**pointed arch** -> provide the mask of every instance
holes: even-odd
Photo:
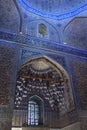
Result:
[[[21,66],[19,71],[17,80],[15,96],[15,108],[16,112],[22,111],[20,110],[25,111],[27,119],[27,121],[25,124],[26,118],[24,122],[21,122],[21,124],[32,125],[44,125],[44,120],[46,120],[44,114],[44,113],[47,114],[48,110],[55,114],[57,114],[61,116],[71,111],[75,108],[74,106],[74,102],[73,98],[71,85],[68,73],[67,72],[61,65],[52,59],[46,56],[42,56],[40,57],[34,58],[26,62]],[[33,110],[33,112],[30,111],[32,111],[30,106],[32,106],[29,104],[32,104]],[[29,115],[28,113],[32,113],[33,117],[31,119],[31,114]],[[36,108],[38,108],[37,111],[38,115],[36,116]],[[22,113],[21,118],[24,118],[23,112]],[[35,117],[39,117],[41,118],[33,118]],[[51,116],[52,119],[52,113],[50,116]],[[46,106],[47,108],[44,107]]]
[[[59,73],[59,78],[61,79],[62,83],[64,86],[64,95],[65,101],[66,111],[69,111],[73,109],[74,107],[74,103],[72,91],[70,79],[68,74],[66,70],[58,63],[52,59],[46,56],[42,56],[40,57],[34,58],[26,62],[21,66],[20,71],[25,67],[26,69],[26,66],[30,66],[31,63],[33,67],[33,68],[31,68],[33,72],[33,69],[37,69],[35,71],[36,74],[36,71],[42,71],[43,68],[44,73],[51,68],[50,67],[50,66],[55,70],[58,75]],[[49,82],[51,82],[52,80],[52,79],[49,78],[47,79],[43,79],[46,81],[49,79]],[[39,80],[41,79],[36,77],[37,80]],[[42,63],[38,62],[40,61],[44,63]],[[37,64],[36,66],[32,64]],[[49,86],[49,83],[48,83],[47,82],[48,86]],[[37,67],[38,66],[39,68],[34,68]],[[40,68],[41,70],[37,70]],[[55,80],[53,80],[55,82],[57,81]],[[51,106],[52,108],[53,103]],[[30,78],[33,79],[33,77]]]
[[[42,125],[43,123],[43,107],[44,109],[43,105],[44,107],[43,101],[39,96],[35,95],[34,95],[30,97],[28,103],[28,125]]]

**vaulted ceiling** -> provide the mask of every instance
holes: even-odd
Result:
[[[20,3],[26,10],[39,15],[55,19],[63,19],[63,17],[68,17],[70,16],[70,12],[72,17],[73,15],[77,14],[83,10],[85,10],[86,7],[87,9],[87,1],[85,0],[84,1],[82,0],[74,1],[76,0],[40,0],[42,1],[36,0],[31,0],[33,1],[29,0],[18,0]],[[61,16],[61,17],[59,16],[60,14]],[[67,16],[64,16],[65,15]]]
[[[71,0],[40,0],[42,1],[36,0],[31,0],[33,1],[27,0],[11,0],[9,3],[9,0],[1,0],[0,3],[0,30],[19,34],[20,30],[25,36],[27,33],[28,28],[30,30],[29,35],[37,37],[37,27],[40,22],[46,24],[48,27],[49,32],[53,33],[50,35],[48,40],[52,40],[63,45],[64,45],[77,48],[80,49],[87,49],[87,7],[87,0],[77,0],[79,1]],[[58,35],[58,37],[54,35],[57,33]],[[29,28],[28,26],[29,23]],[[55,31],[52,30],[54,29]],[[49,29],[50,27],[50,31]],[[33,33],[32,31],[33,29]]]

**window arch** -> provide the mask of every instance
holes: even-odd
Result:
[[[31,97],[28,103],[28,125],[34,125],[32,126],[37,125],[42,125],[43,123],[43,103],[41,99],[37,96],[32,96],[34,97]]]
[[[33,101],[29,101],[28,106],[28,125],[38,125],[39,123],[39,106],[36,102],[32,100]]]
[[[41,23],[38,25],[38,36],[44,38],[48,38],[48,33],[47,26],[45,24]]]

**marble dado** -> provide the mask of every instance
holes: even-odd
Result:
[[[81,130],[81,128],[80,127],[80,123],[78,122],[76,123],[75,123],[71,125],[67,126],[63,128],[57,129],[59,128],[53,128],[41,127],[36,126],[38,127],[28,127],[16,128],[12,128],[12,130]],[[86,130],[87,129],[82,129],[82,130]],[[86,128],[86,127],[85,126],[85,128]]]
[[[42,127],[23,127],[22,130],[50,130],[50,128]]]

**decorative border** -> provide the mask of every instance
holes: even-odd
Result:
[[[41,48],[39,49],[44,49],[50,52],[57,53],[58,51],[66,53],[75,55],[79,56],[84,57],[87,59],[87,52],[86,50],[82,50],[78,48],[74,48],[67,46],[62,45],[59,43],[57,43],[49,41],[42,40],[38,38],[27,36],[29,35],[23,36],[25,35],[11,34],[13,33],[1,32],[0,30],[0,39],[5,40],[12,42],[17,42],[19,45],[24,46],[24,45],[28,47],[28,46],[32,47]]]
[[[83,11],[87,10],[87,4],[85,4],[79,8],[71,12],[59,15],[48,14],[41,11],[37,10],[33,8],[28,5],[27,4],[24,0],[16,0],[20,3],[18,4],[21,4],[22,7],[29,12],[30,12],[37,15],[42,16],[46,18],[48,18],[56,20],[62,20],[67,18],[72,17],[82,12]]]

